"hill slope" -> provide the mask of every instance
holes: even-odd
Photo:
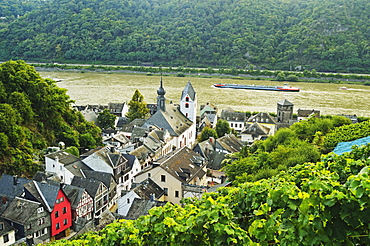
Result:
[[[60,141],[64,142],[66,146],[71,146],[83,148],[95,148],[97,144],[101,142],[100,129],[92,123],[86,121],[80,112],[73,110],[70,106],[70,100],[65,89],[58,88],[53,80],[41,78],[34,68],[21,61],[10,61],[0,65],[0,174],[4,173],[29,176],[32,176],[40,167],[36,161],[44,155],[38,155],[41,150],[48,146],[56,146]]]
[[[298,66],[319,71],[369,72],[370,57],[369,52],[368,12],[370,11],[370,2],[363,0],[351,1],[337,0],[263,0],[259,1],[247,0],[226,0],[222,1],[210,0],[201,1],[195,0],[184,1],[172,0],[106,0],[102,1],[92,0],[48,0],[39,8],[32,11],[13,22],[7,22],[0,31],[0,59],[14,59],[19,58],[31,60],[101,62],[141,64],[143,62],[154,62],[158,64],[183,65],[210,65],[243,67],[252,65],[273,69],[293,69]]]

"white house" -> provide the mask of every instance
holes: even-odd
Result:
[[[57,174],[57,175],[63,183],[70,184],[74,176],[79,176],[79,177],[83,176],[80,169],[89,169],[79,158],[71,154],[64,151],[65,150],[61,150],[50,154],[45,155],[45,159],[46,171]]]

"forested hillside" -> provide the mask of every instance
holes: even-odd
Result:
[[[202,1],[194,0],[183,1],[172,0],[47,0],[41,6],[14,20],[2,20],[0,28],[0,59],[23,59],[37,61],[45,61],[130,64],[139,65],[145,62],[164,65],[248,67],[252,65],[256,67],[287,70],[301,66],[306,70],[353,72],[370,72],[369,20],[370,2],[363,0],[265,0],[258,1],[250,0],[206,0]],[[3,4],[15,4],[9,0]]]
[[[92,123],[86,121],[82,114],[72,109],[70,105],[71,101],[65,90],[56,86],[53,80],[41,78],[32,66],[27,65],[24,61],[10,61],[0,65],[0,174],[5,173],[12,175],[31,176],[41,167],[37,160],[43,156],[42,150],[49,146],[57,146],[60,141],[64,142],[65,146],[79,148],[95,148],[97,144],[101,142],[100,129]]]

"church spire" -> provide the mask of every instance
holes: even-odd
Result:
[[[161,73],[160,85],[159,89],[157,91],[158,96],[157,97],[157,110],[160,110],[165,111],[165,100],[166,100],[164,96],[166,92],[165,91],[163,87],[162,76],[162,75]]]

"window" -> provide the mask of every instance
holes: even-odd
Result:
[[[47,234],[47,228],[45,228],[41,230],[34,233],[34,237],[36,238]]]
[[[37,212],[40,213],[44,211],[43,208],[44,207],[41,207],[37,209]]]
[[[186,97],[185,100],[186,101],[188,102],[189,101],[189,97]]]
[[[185,106],[185,108],[189,108],[189,103],[186,103]]]
[[[3,230],[4,228],[4,223],[0,223],[0,230]]]
[[[130,203],[130,199],[128,197],[127,199],[127,203],[129,204]]]
[[[152,177],[151,176],[151,173],[148,173],[148,178]]]
[[[233,123],[230,123],[230,126],[233,127]]]
[[[45,218],[40,218],[38,221],[38,225],[41,225],[45,223]]]
[[[164,195],[168,196],[168,188],[165,188],[164,186],[163,191],[164,189]]]
[[[161,182],[166,182],[166,176],[165,175],[161,175]]]
[[[68,223],[68,219],[64,219],[64,225],[67,225]]]
[[[175,197],[177,197],[178,199],[179,195],[179,191],[175,191]]]
[[[5,243],[9,241],[9,237],[7,233],[6,235],[3,236],[3,239],[4,243]]]
[[[60,223],[57,223],[56,226],[56,230],[59,230],[60,228]]]
[[[62,212],[63,210],[63,214],[67,213],[67,208],[65,207],[63,207]]]
[[[56,211],[55,214],[55,218],[58,218],[59,216],[59,211]]]

